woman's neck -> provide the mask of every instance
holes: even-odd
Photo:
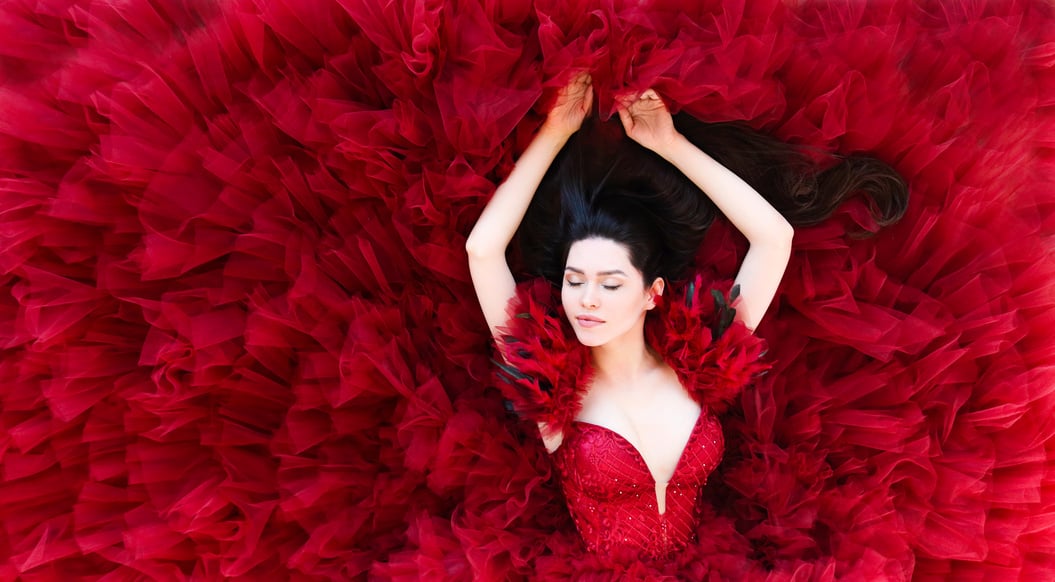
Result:
[[[658,359],[649,349],[646,343],[642,331],[631,332],[604,345],[591,348],[591,355],[598,379],[614,385],[632,385],[637,384],[632,381],[655,369]]]

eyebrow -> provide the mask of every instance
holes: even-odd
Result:
[[[618,275],[627,276],[623,271],[617,269],[615,270],[603,271],[596,273],[600,276]],[[581,270],[574,267],[566,267],[565,271],[571,271],[580,274],[585,275],[585,272]]]

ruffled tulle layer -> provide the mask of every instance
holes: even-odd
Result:
[[[13,0],[0,7],[0,211],[0,580],[397,579],[1050,579],[1055,573],[1055,279],[1053,175],[1055,18],[1047,2],[638,2],[242,1],[215,3]],[[561,73],[578,65],[592,70],[602,114],[611,114],[617,89],[655,86],[675,106],[708,121],[738,119],[790,141],[839,153],[868,152],[893,164],[910,181],[913,198],[905,220],[870,239],[845,235],[867,221],[864,205],[852,202],[824,225],[801,231],[777,302],[758,332],[768,341],[774,369],[739,398],[726,418],[728,454],[711,483],[698,543],[669,564],[584,553],[532,428],[507,414],[492,380],[487,328],[475,302],[462,249],[466,232],[535,129]],[[720,223],[711,230],[703,259],[727,276],[734,273],[742,242]]]

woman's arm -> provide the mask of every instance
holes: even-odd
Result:
[[[772,302],[789,260],[794,231],[790,224],[754,189],[735,174],[696,147],[675,129],[668,109],[654,90],[650,89],[634,99],[620,104],[619,113],[628,136],[673,164],[706,193],[719,209],[748,239],[749,249],[734,282],[741,287],[741,301],[737,307],[736,318],[753,331]]]
[[[517,162],[515,168],[499,187],[479,218],[466,242],[471,277],[486,320],[495,339],[499,340],[497,328],[505,323],[507,303],[515,295],[515,283],[505,257],[506,249],[524,216],[533,196],[550,165],[570,136],[579,129],[591,106],[593,94],[590,75],[581,72],[560,92],[557,102],[548,115],[543,127]]]

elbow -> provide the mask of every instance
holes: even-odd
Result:
[[[795,230],[793,226],[785,219],[778,214],[776,220],[771,224],[766,227],[764,231],[753,237],[749,237],[749,241],[752,246],[761,246],[785,249],[790,249],[794,238]]]
[[[774,240],[772,243],[784,257],[789,257],[792,251],[793,240],[795,232],[793,227],[785,221],[782,221],[782,225],[774,231]]]
[[[794,227],[785,219],[782,216],[778,224],[774,231],[774,235],[780,243],[790,248],[794,239],[795,231]]]
[[[483,257],[483,252],[482,245],[470,235],[465,244],[465,249],[466,253],[470,259],[479,258]]]
[[[475,238],[471,233],[465,244],[465,251],[470,260],[479,259],[488,259],[497,256],[493,244],[485,244],[479,240],[479,236]],[[500,254],[504,257],[504,248]]]

